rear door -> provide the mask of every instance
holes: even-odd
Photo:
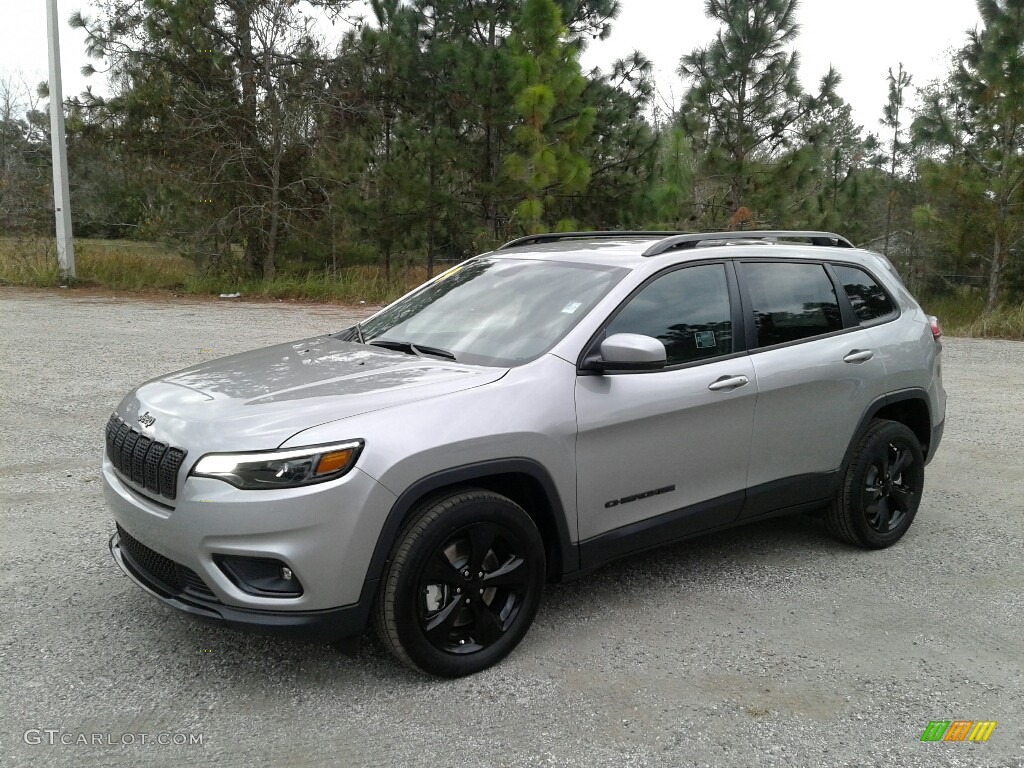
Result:
[[[618,333],[638,333],[660,339],[666,346],[669,367],[659,371],[578,375],[576,384],[579,533],[581,541],[604,536],[608,546],[597,549],[599,560],[735,519],[742,505],[756,392],[753,368],[733,330],[742,317],[732,264],[720,261],[680,267],[660,274],[636,292],[609,320],[602,338]]]
[[[827,499],[835,490],[840,465],[864,412],[874,399],[884,393],[886,373],[882,357],[867,329],[858,326],[840,285],[826,264],[805,262],[757,260],[738,263],[741,286],[748,311],[748,343],[759,395],[754,413],[747,500],[741,517],[751,517],[782,507]]]

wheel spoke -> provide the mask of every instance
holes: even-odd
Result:
[[[483,588],[505,586],[522,586],[528,583],[529,577],[529,571],[523,558],[514,557],[494,571],[485,575],[483,582]]]
[[[890,470],[890,475],[893,479],[899,477],[902,473],[913,461],[913,457],[909,449],[905,448],[897,452],[897,459],[892,466]]]
[[[425,630],[432,643],[445,643],[459,615],[462,608],[461,600],[457,598],[452,601],[427,622]]]
[[[496,538],[496,531],[493,526],[484,524],[473,525],[469,530],[468,535],[470,547],[469,559],[467,565],[472,574],[476,574],[482,570],[483,563]]]
[[[504,631],[496,616],[482,600],[475,600],[471,606],[474,615],[476,640],[483,646],[488,646],[500,638]]]
[[[914,499],[914,493],[911,489],[899,486],[893,486],[890,496],[896,508],[903,512],[909,512],[912,507],[912,503]]]
[[[443,553],[439,551],[429,560],[424,569],[423,574],[423,581],[429,584],[461,584],[463,579],[460,573],[451,563]]]
[[[884,496],[879,500],[877,507],[878,514],[877,521],[877,529],[881,532],[888,532],[890,526],[891,514],[888,497]]]

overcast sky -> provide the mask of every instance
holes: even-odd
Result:
[[[838,91],[854,108],[855,119],[868,130],[875,130],[887,95],[886,72],[901,62],[914,77],[914,85],[922,85],[946,73],[949,50],[963,46],[965,31],[981,23],[973,0],[803,0],[797,13],[802,30],[796,45],[801,54],[801,77],[806,88],[814,88],[831,63],[844,78]],[[712,39],[717,27],[703,15],[704,0],[622,0],[622,11],[608,40],[592,43],[583,56],[584,69],[607,66],[637,48],[655,63],[658,88],[663,97],[678,103],[686,87],[675,73],[680,56]],[[45,0],[0,0],[0,77],[18,70],[33,84],[47,78],[47,46]],[[64,91],[65,96],[79,93],[90,82],[97,91],[104,91],[101,75],[85,79],[78,71],[86,61],[82,32],[70,29],[66,19],[77,9],[89,10],[88,0],[58,0]]]

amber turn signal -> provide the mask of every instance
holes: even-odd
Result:
[[[324,454],[320,459],[318,463],[314,475],[320,476],[334,473],[346,467],[353,457],[356,449],[350,448]]]

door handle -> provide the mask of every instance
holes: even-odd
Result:
[[[874,353],[872,350],[861,350],[853,349],[843,358],[843,362],[856,364],[865,362],[869,360],[873,357]]]
[[[715,391],[732,390],[743,386],[749,383],[748,377],[741,375],[737,376],[724,376],[720,378],[708,385],[708,390]]]

